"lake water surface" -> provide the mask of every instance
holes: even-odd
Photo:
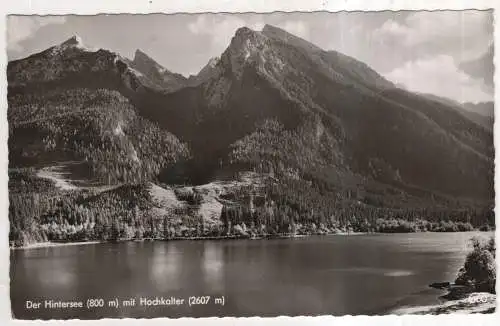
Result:
[[[492,232],[467,232],[463,233],[445,233],[385,234],[345,236],[314,236],[305,238],[266,240],[181,241],[131,242],[95,244],[16,250],[11,250],[11,300],[14,317],[21,319],[79,318],[88,319],[103,317],[261,316],[302,315],[387,314],[398,307],[437,304],[440,291],[427,287],[430,283],[438,281],[453,281],[470,247],[469,240],[473,235],[492,236]],[[44,309],[26,309],[26,301],[65,300],[86,302],[90,298],[102,298],[105,303],[103,308]],[[184,304],[176,306],[140,306],[140,297],[151,299],[158,297],[184,299]],[[188,305],[189,296],[211,296],[208,305]],[[136,298],[135,306],[123,307],[123,300]],[[119,303],[118,307],[107,304],[116,298]]]

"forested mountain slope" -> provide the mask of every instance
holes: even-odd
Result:
[[[177,237],[181,235],[268,234],[297,231],[307,233],[340,229],[391,231],[398,230],[453,230],[460,223],[462,229],[493,223],[493,130],[467,116],[453,103],[399,89],[365,64],[335,51],[327,51],[273,26],[266,25],[262,31],[239,28],[221,57],[210,61],[197,76],[187,78],[169,71],[139,50],[132,61],[110,51],[90,49],[77,37],[26,58],[8,63],[10,200],[11,239],[18,243],[51,239],[71,239],[78,228],[79,239],[122,237],[137,233],[143,237],[146,220],[151,236]],[[80,162],[88,177],[108,186],[104,189],[62,189],[38,172],[69,161]],[[228,186],[221,192],[218,182],[232,182],[246,186]],[[186,211],[176,206],[179,201],[188,203]],[[153,194],[166,196],[160,203]],[[240,181],[251,171],[254,177]],[[188,191],[182,190],[190,184],[196,187]],[[122,213],[134,209],[134,215]]]

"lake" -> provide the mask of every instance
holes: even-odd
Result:
[[[184,241],[126,242],[11,250],[11,300],[14,317],[21,319],[79,318],[88,319],[103,317],[259,316],[302,315],[386,314],[397,308],[440,303],[439,295],[443,292],[427,287],[432,282],[454,280],[470,247],[469,239],[474,235],[491,236],[494,232],[379,234],[342,236],[313,236],[305,238],[262,240]],[[84,308],[44,308],[44,300],[83,301]],[[184,304],[153,306],[139,305],[140,297],[149,300],[162,297],[178,303],[184,298]],[[205,305],[188,305],[190,296],[210,296],[195,301],[209,300]],[[103,298],[93,302],[98,306],[104,302],[104,307],[85,308],[89,298]],[[34,302],[43,302],[40,309],[26,309],[27,300]]]

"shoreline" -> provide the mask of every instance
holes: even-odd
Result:
[[[436,295],[439,303],[423,305],[407,305],[392,309],[391,313],[399,315],[415,314],[419,315],[424,314],[430,314],[434,315],[455,313],[460,314],[485,313],[494,313],[496,310],[496,294],[476,291],[473,286],[462,285],[458,285],[453,282],[436,282],[429,284],[429,287],[445,292],[440,295]]]
[[[33,249],[46,248],[55,247],[72,246],[85,245],[96,244],[105,243],[109,241],[105,241],[91,240],[93,241],[89,241],[67,242],[51,242],[51,241],[35,243],[22,246],[10,246],[9,249],[12,250],[20,250]]]
[[[163,238],[124,239],[112,240],[100,240],[78,241],[74,242],[68,241],[49,241],[30,244],[19,246],[9,246],[9,250],[20,250],[44,248],[55,247],[71,246],[95,244],[113,243],[134,242],[170,241],[194,241],[211,240],[215,241],[234,240],[261,240],[284,239],[306,238],[312,236],[347,236],[364,235],[370,233],[356,232],[337,232],[339,233],[318,234],[300,235],[302,234],[292,235],[266,235],[253,237],[241,235],[221,236],[203,236]]]
[[[235,240],[262,240],[285,239],[290,239],[305,238],[313,236],[357,236],[373,234],[385,235],[396,234],[402,234],[400,233],[363,232],[342,232],[318,234],[297,234],[293,235],[289,234],[267,235],[258,236],[240,235],[218,236],[200,236],[184,237],[162,238],[153,238],[133,239],[135,238],[112,240],[100,240],[78,241],[49,241],[29,244],[21,246],[13,246],[9,245],[9,250],[20,250],[44,248],[70,246],[84,245],[109,243],[132,242],[161,241],[195,241],[210,240],[214,241]],[[464,233],[459,231],[457,232],[444,232],[447,233]],[[434,233],[443,233],[441,232],[431,232]]]
[[[390,312],[393,314],[400,315],[424,315],[429,314],[433,315],[454,313],[459,314],[467,314],[480,313],[484,314],[489,313],[495,313],[496,309],[496,294],[493,294],[485,292],[471,292],[460,298],[454,299],[446,299],[442,296],[438,297],[443,300],[440,304],[415,306],[405,306],[394,309]]]

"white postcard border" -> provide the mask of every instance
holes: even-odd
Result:
[[[322,11],[419,10],[462,9],[498,9],[500,5],[498,0],[360,0],[343,0],[339,1],[317,0],[189,0],[65,0],[61,1],[41,0],[5,0],[0,3],[3,22],[0,26],[0,43],[6,50],[6,14],[32,14],[49,15],[78,14],[89,15],[101,13],[172,13],[227,12]],[[8,193],[7,182],[8,152],[7,145],[8,131],[7,118],[6,73],[7,59],[5,50],[0,52],[0,79],[2,84],[0,102],[0,244],[0,323],[6,325],[31,325],[35,324],[60,325],[144,325],[189,325],[193,324],[206,325],[252,325],[256,323],[275,325],[324,325],[328,324],[343,325],[369,325],[373,326],[400,325],[410,326],[417,325],[454,325],[497,325],[500,320],[497,313],[484,315],[396,316],[352,316],[334,317],[330,316],[314,317],[240,318],[205,318],[195,319],[191,318],[171,319],[164,318],[152,319],[102,319],[98,321],[19,321],[11,319],[9,284],[9,270],[10,252],[8,246]],[[498,55],[500,51],[499,44],[500,27],[495,23],[495,66],[500,66]],[[498,125],[495,121],[495,145],[499,144]],[[495,88],[495,103],[500,103],[498,88]],[[500,77],[495,73],[495,85],[500,85]],[[498,22],[498,12],[494,11],[495,22]],[[498,226],[498,216],[500,212],[495,207]],[[499,181],[495,173],[495,184]],[[497,193],[496,202],[500,199]]]

